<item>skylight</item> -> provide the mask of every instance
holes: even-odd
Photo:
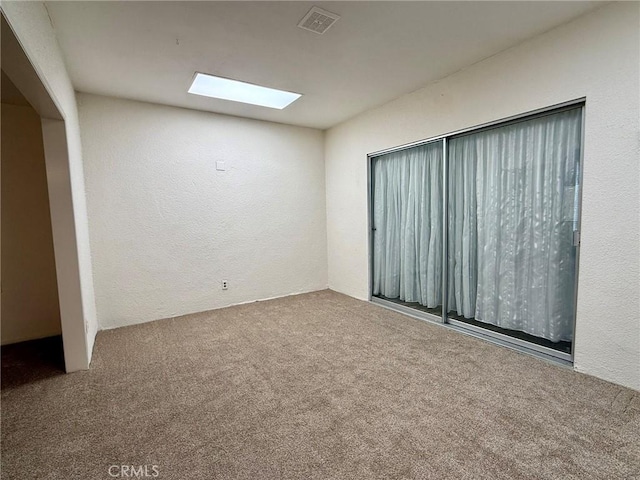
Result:
[[[299,98],[301,94],[284,91],[261,86],[201,73],[197,73],[191,86],[188,91],[189,93],[199,95],[255,105],[278,109],[283,109]]]

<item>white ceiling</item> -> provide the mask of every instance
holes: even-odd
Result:
[[[570,20],[598,6],[601,2],[293,2],[121,2],[46,2],[75,87],[79,91],[325,129],[361,112],[407,93]],[[190,95],[187,91],[195,71],[208,73],[305,94],[283,111]],[[314,4],[343,17],[322,36],[299,28],[296,24]]]

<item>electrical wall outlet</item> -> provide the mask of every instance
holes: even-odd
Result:
[[[222,290],[227,290],[228,288],[228,281],[226,280],[222,280],[221,283]]]

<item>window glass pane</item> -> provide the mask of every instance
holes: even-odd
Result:
[[[373,209],[373,295],[408,304],[439,315],[442,303],[442,267],[443,249],[442,214],[443,142],[439,141],[380,156],[374,159],[372,167]]]
[[[477,322],[524,334],[525,339],[556,348],[566,350],[573,338],[576,255],[573,239],[577,224],[580,150],[581,146],[581,108],[576,108],[453,138],[448,141],[448,308],[450,317]]]

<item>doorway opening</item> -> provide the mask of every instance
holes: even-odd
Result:
[[[72,181],[65,113],[42,72],[35,67],[3,11],[0,16],[2,88],[2,132],[1,211],[2,217],[1,250],[2,293],[0,297],[0,315],[2,344],[13,344],[3,348],[3,380],[8,373],[4,367],[17,363],[4,356],[22,345],[25,351],[39,351],[43,354],[33,361],[51,361],[55,372],[88,369],[89,361],[80,276],[80,264],[72,188]],[[34,344],[13,343],[33,340]],[[62,344],[63,362],[59,361]],[[63,84],[58,89],[68,88]]]
[[[64,364],[61,323],[44,150],[40,116],[2,69],[0,83],[1,142],[0,181],[1,234],[0,247],[0,259],[2,286],[0,304],[3,387],[29,377],[30,372],[64,373]]]

